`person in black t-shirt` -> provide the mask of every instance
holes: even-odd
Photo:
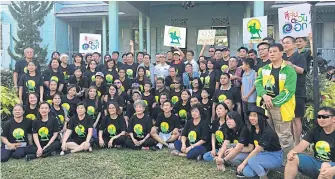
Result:
[[[44,92],[43,85],[43,80],[41,75],[37,73],[36,69],[37,67],[35,62],[34,61],[30,61],[29,63],[28,61],[27,67],[28,73],[22,75],[19,81],[19,98],[22,104],[26,104],[25,103],[27,99],[28,93],[33,92],[39,94],[40,100],[41,101],[43,101],[43,96]]]
[[[38,115],[38,95],[35,93],[29,93],[28,96],[27,103],[25,104],[28,104],[24,106],[26,110],[25,109],[24,117],[31,120],[36,120]]]
[[[257,47],[259,54],[260,59],[257,60],[257,64],[254,66],[254,70],[258,73],[259,69],[260,69],[264,66],[271,63],[270,57],[269,56],[269,52],[270,44],[269,44],[266,42],[262,42],[258,44]]]
[[[71,73],[69,74],[74,74],[75,69],[80,68],[83,74],[86,71],[84,59],[83,61],[83,57],[81,53],[76,53],[74,54],[73,55],[73,64],[70,64],[69,66],[70,70],[73,70],[69,72]]]
[[[46,102],[42,102],[39,106],[39,108],[40,118],[36,120],[33,121],[32,126],[32,132],[34,141],[34,145],[31,145],[27,147],[25,151],[27,155],[26,154],[26,159],[27,161],[41,157],[44,158],[51,155],[55,155],[57,150],[59,150],[59,149],[61,145],[59,140],[57,139],[59,130],[59,124],[57,120],[54,116],[50,115],[49,116],[50,111],[50,107],[48,103]]]
[[[270,169],[276,169],[282,167],[282,163],[283,153],[279,140],[277,133],[267,124],[266,120],[265,109],[255,106],[253,106],[249,111],[249,120],[252,126],[251,127],[249,142],[251,145],[248,146],[248,150],[252,152],[248,156],[237,168],[237,176],[253,177],[257,176],[262,177],[266,177],[266,171]]]
[[[45,89],[48,90],[49,85],[50,81],[56,81],[57,83],[57,91],[62,91],[65,83],[64,75],[62,71],[61,73],[59,66],[60,66],[60,61],[57,59],[52,59],[49,63],[49,69],[48,69],[44,71],[42,77],[43,75]]]
[[[71,72],[73,71],[68,63],[68,58],[69,58],[67,54],[61,54],[60,59],[61,62],[59,66],[60,71],[62,72],[64,76],[65,84],[62,91],[65,95],[67,91],[66,86],[68,83],[68,82],[70,75],[74,75]]]
[[[24,112],[23,106],[19,104],[16,104],[13,108],[13,118],[7,121],[6,120],[2,126],[1,139],[2,146],[1,144],[1,162],[5,162],[9,160],[10,157],[17,159],[22,158],[25,156],[25,147],[32,144],[32,138],[31,134],[32,122],[31,120],[27,119],[23,116]]]
[[[62,140],[62,152],[59,154],[61,155],[83,151],[92,151],[92,147],[91,146],[93,142],[92,138],[93,132],[93,120],[90,116],[86,114],[86,109],[84,103],[80,102],[77,106],[76,110],[77,114],[70,119],[68,128],[66,131]]]
[[[170,89],[170,96],[169,94],[172,103],[173,103],[174,106],[180,99],[181,97],[182,86],[182,82],[180,77],[176,77],[173,81],[173,83],[169,86],[171,86]]]
[[[58,121],[60,129],[60,133],[62,137],[64,135],[62,134],[66,131],[66,127],[69,121],[69,118],[66,112],[66,109],[61,106],[62,102],[61,93],[57,92],[53,97],[52,102],[51,113],[55,116]]]
[[[225,140],[226,134],[226,115],[228,111],[228,109],[227,105],[223,103],[219,103],[216,107],[216,114],[218,118],[212,122],[212,125],[210,130],[211,136],[211,151],[207,152],[203,155],[203,159],[206,161],[213,161],[214,159],[217,155],[219,151],[224,151],[219,153],[224,153],[227,147],[225,142],[225,146],[223,145]]]
[[[289,152],[287,156],[287,163],[285,167],[285,178],[291,179],[296,178],[298,171],[307,176],[313,178],[325,178],[329,179],[334,178],[335,174],[335,109],[328,107],[324,107],[319,110],[317,118],[317,123],[315,127],[308,131],[308,133],[303,137],[302,141]],[[312,144],[314,152],[314,157],[306,154],[303,152]]]
[[[204,108],[208,113],[209,120],[213,119],[212,118],[212,106],[213,104],[212,99],[209,99],[210,95],[209,90],[207,89],[202,89],[201,94],[201,101],[200,101],[202,105]]]
[[[83,70],[82,72],[81,68],[76,68],[74,71],[74,75],[69,78],[69,80],[68,85],[72,85],[71,84],[76,86],[76,96],[79,98],[83,98],[85,90],[88,88],[88,79],[83,74]]]
[[[190,97],[191,95],[189,90],[185,89],[181,91],[181,100],[177,102],[174,106],[174,113],[178,116],[180,117],[181,121],[181,126],[183,127],[185,125],[186,121],[188,118],[188,111],[190,111]]]
[[[144,150],[155,149],[153,148],[156,144],[155,139],[151,138],[150,133],[152,126],[152,122],[149,116],[144,113],[146,106],[145,102],[142,100],[136,100],[134,104],[135,109],[136,113],[129,119],[128,128],[127,133],[128,131],[129,136],[127,140],[126,141],[126,147],[132,149],[138,150],[142,149]]]
[[[108,94],[106,94],[103,100],[103,105],[102,110],[104,111],[103,115],[107,115],[107,106],[108,108],[107,104],[111,102],[117,103],[120,107],[123,112],[123,109],[124,101],[123,97],[118,95],[117,91],[117,87],[115,85],[111,85],[108,90]]]
[[[148,108],[150,115],[152,112],[152,108],[154,102],[155,104],[155,96],[154,98],[153,94],[151,94],[152,85],[150,81],[146,81],[144,85],[144,91],[142,97],[142,98],[145,102]]]
[[[202,85],[201,81],[199,77],[195,77],[191,82],[191,87],[192,91],[191,93],[192,95],[190,96],[194,96],[197,97],[200,101],[201,97],[201,93]]]
[[[123,91],[124,91],[129,95],[131,94],[130,90],[131,91],[132,80],[129,79],[126,75],[126,70],[123,68],[119,68],[118,75],[119,75],[119,79],[122,83],[122,87]]]
[[[44,98],[43,96],[44,101],[48,102],[50,106],[52,103],[53,94],[54,96],[57,92],[57,82],[52,80],[49,83],[48,89],[49,90],[44,92]]]
[[[88,65],[87,69],[84,74],[84,75],[88,81],[88,84],[90,84],[95,81],[95,77],[97,65],[95,61],[93,59]]]
[[[94,134],[97,127],[100,122],[101,117],[102,113],[102,105],[97,93],[97,89],[96,86],[91,86],[86,92],[85,99],[82,101],[85,103],[86,109],[88,115],[91,116],[94,121],[93,126],[94,130]]]
[[[101,72],[97,72],[95,75],[95,81],[91,83],[91,87],[92,85],[96,86],[98,91],[97,91],[99,99],[101,99],[106,93],[107,87],[104,82],[104,74]]]
[[[99,128],[99,146],[102,147],[109,147],[107,148],[117,147],[119,148],[124,146],[125,145],[126,137],[126,125],[125,120],[122,115],[121,116],[122,111],[117,103],[112,102],[108,104],[108,115],[107,115],[102,119],[101,124]]]
[[[107,64],[106,68],[105,68],[101,71],[104,73],[105,77],[106,84],[109,86],[113,84],[114,79],[118,78],[118,73],[117,69],[118,70],[115,64],[115,61],[113,59],[109,59],[108,61],[107,59]]]
[[[138,64],[134,62],[134,54],[130,52],[128,53],[127,54],[127,61],[126,61],[127,63],[123,65],[124,70],[125,69],[127,77],[132,80],[136,77],[137,67],[138,69]]]
[[[66,112],[69,118],[71,118],[74,114],[75,116],[77,105],[80,101],[75,95],[76,93],[76,86],[74,85],[70,85],[66,88],[68,89],[67,95],[63,96],[62,103],[62,107],[66,109]]]
[[[174,145],[176,149],[170,153],[173,155],[185,157],[188,159],[200,159],[205,152],[207,152],[207,144],[209,140],[209,125],[208,121],[201,119],[201,115],[203,110],[200,104],[196,104],[198,105],[194,105],[191,109],[192,120],[188,121],[185,126],[182,132],[182,136],[180,140],[175,141]]]
[[[306,47],[307,45],[307,38],[305,37],[296,37],[296,46],[298,50],[298,52],[304,56],[306,60],[307,73],[310,72],[310,68],[312,59],[313,59],[311,50],[309,50],[312,49],[312,43],[313,45],[312,39],[312,37],[313,36],[309,35],[310,49],[307,49]]]
[[[243,122],[242,117],[235,111],[231,111],[227,113],[226,122],[226,127],[227,125],[226,132],[225,141],[223,145],[218,154],[218,156],[216,160],[217,165],[217,169],[221,170],[225,170],[225,168],[224,163],[227,162],[237,166],[249,155],[248,149],[249,143],[249,131],[248,129]]]
[[[163,113],[162,107],[163,109],[163,103],[168,100],[168,94],[166,93],[161,93],[161,95],[159,97],[159,103],[153,107],[152,112],[150,116],[152,119],[154,125],[157,118],[157,116],[161,113]]]
[[[163,104],[163,113],[161,113],[157,116],[155,126],[153,126],[151,130],[151,134],[152,138],[156,140],[158,142],[157,146],[161,149],[163,145],[170,148],[171,144],[177,140],[180,135],[179,131],[180,125],[180,119],[176,115],[172,113],[173,105],[171,101],[165,101]]]

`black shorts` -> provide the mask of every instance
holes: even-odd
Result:
[[[295,118],[303,118],[305,113],[305,107],[306,99],[301,97],[296,97],[296,101],[295,114]]]

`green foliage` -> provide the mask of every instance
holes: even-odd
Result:
[[[307,74],[306,79],[306,85],[307,91],[306,89],[307,102],[311,102],[311,104],[314,100],[313,95],[314,97],[313,92],[314,90],[319,89],[321,92],[326,90],[327,86],[326,84],[330,81],[327,79],[325,74],[322,74],[318,76],[319,82],[319,86],[316,88],[314,88],[313,83],[313,75]]]
[[[39,2],[41,1],[11,1],[11,3],[8,7],[11,14],[16,21],[18,25],[17,35],[19,39],[12,37],[15,43],[14,52],[15,50],[16,55],[8,48],[8,52],[12,59],[17,60],[24,58],[24,48],[30,47],[34,49],[35,58],[41,65],[45,64],[47,54],[47,50],[48,46],[43,48],[40,47],[39,44],[42,40],[38,27],[41,27],[44,23],[44,17],[50,12],[53,7],[53,2],[45,1]]]
[[[7,70],[1,70],[1,85],[4,86],[9,87],[7,88],[12,88],[13,86],[13,71]]]
[[[0,100],[1,104],[0,109],[1,120],[7,120],[10,115],[14,105],[20,102],[17,95],[14,89],[11,89],[4,86],[0,86]]]

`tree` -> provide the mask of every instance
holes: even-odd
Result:
[[[44,23],[44,18],[51,10],[53,6],[53,2],[43,1],[42,2],[38,1],[20,1],[14,2],[12,0],[9,6],[9,10],[14,19],[16,20],[18,28],[17,32],[18,40],[12,36],[15,43],[14,51],[18,55],[15,55],[8,47],[8,52],[12,59],[16,61],[24,57],[24,48],[30,47],[34,49],[34,55],[35,53],[34,59],[38,61],[42,66],[46,63],[47,50],[48,46],[41,48],[39,43],[42,42],[42,38],[40,37],[40,33],[37,27],[41,27]]]

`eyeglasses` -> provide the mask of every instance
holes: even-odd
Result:
[[[121,84],[121,82],[114,82],[114,84]]]
[[[216,52],[214,51],[207,51],[210,52]]]
[[[263,49],[258,49],[258,51],[263,51],[269,48],[261,48]]]
[[[180,84],[180,82],[174,82],[174,84]]]
[[[327,119],[335,115],[318,115],[317,118],[320,119]]]

